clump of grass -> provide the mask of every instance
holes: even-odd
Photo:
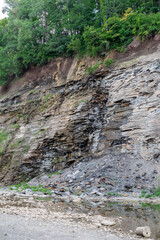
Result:
[[[160,197],[160,186],[158,186],[156,190],[155,190],[151,193],[147,193],[147,191],[146,190],[142,190],[142,193],[141,191],[142,194],[138,197],[142,198],[143,197],[147,198],[154,197]]]
[[[21,182],[23,183],[20,183],[16,185],[10,186],[10,190],[15,190],[19,192],[24,191],[22,190],[30,189],[34,192],[41,192],[46,194],[51,195],[52,193],[49,188],[45,188],[43,185],[33,186],[28,185],[26,182]]]
[[[3,130],[1,131],[0,132],[0,143],[1,143],[6,140],[7,140],[8,134],[8,133]]]
[[[106,59],[104,62],[105,67],[110,67],[115,61],[116,60],[110,59]]]
[[[19,124],[16,124],[12,125],[12,128],[19,128],[21,126]]]
[[[104,62],[100,61],[99,61],[95,64],[92,66],[87,68],[87,73],[91,75],[92,74],[96,72],[96,71],[100,66],[101,65],[103,64],[106,68],[110,67],[115,61],[114,59],[108,59],[104,60]]]
[[[52,95],[53,94],[48,94],[44,96],[44,100],[47,101],[51,99]]]
[[[141,192],[142,194],[146,194],[148,192],[146,190],[142,190]]]
[[[109,196],[121,196],[123,195],[119,193],[115,193],[109,192],[106,194]]]
[[[53,97],[51,93],[48,94],[44,96],[43,95],[42,104],[40,107],[40,112],[45,112],[53,103]]]
[[[154,195],[157,197],[160,197],[160,186],[158,186],[158,188],[154,191]]]
[[[5,150],[8,144],[11,139],[11,135],[6,132],[3,130],[1,130],[0,133],[0,155],[4,155],[5,154]]]
[[[21,119],[25,119],[29,117],[29,115],[27,114],[18,114],[18,118]]]
[[[92,74],[99,68],[99,63],[97,63],[91,67],[88,67],[87,69],[87,73],[91,75]]]
[[[24,153],[28,152],[29,148],[29,147],[30,146],[25,144],[25,139],[23,138],[16,140],[9,145],[11,146],[9,146],[11,150],[16,149],[17,149],[21,148],[23,153]]]
[[[49,178],[54,175],[58,175],[62,173],[62,171],[58,171],[53,173],[48,174],[48,176]]]
[[[31,94],[35,92],[35,89],[33,89],[29,91],[29,94]]]
[[[19,148],[23,146],[25,141],[24,142],[24,138],[20,138],[22,139],[17,140],[10,145],[10,149],[15,149]]]

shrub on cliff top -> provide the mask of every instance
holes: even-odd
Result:
[[[106,38],[109,43],[109,47],[112,48],[116,48],[122,46],[126,46],[131,43],[132,40],[134,36],[138,36],[142,38],[142,40],[143,40],[148,37],[154,36],[156,33],[160,31],[160,13],[154,14],[149,14],[139,13],[131,11],[131,12],[121,17],[117,15],[112,17],[113,18],[109,18],[107,22],[108,30],[106,34]]]
[[[115,61],[116,60],[110,59],[106,59],[104,62],[105,67],[110,67]]]
[[[135,0],[126,0],[122,1],[118,0],[111,1],[99,0],[101,1],[89,0],[71,0],[63,1],[59,0],[55,1],[47,0],[11,0],[13,1],[6,0],[6,12],[8,12],[8,18],[0,21],[0,84],[1,86],[9,82],[16,77],[21,75],[31,67],[36,65],[45,64],[50,60],[58,56],[63,56],[66,54],[78,53],[80,55],[86,54],[90,56],[98,55],[107,50],[115,48],[122,50],[131,42],[134,36],[140,36],[143,40],[147,37],[153,36],[160,31],[160,15],[159,11],[160,7],[158,0],[141,1]]]

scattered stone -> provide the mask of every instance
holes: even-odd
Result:
[[[102,227],[101,226],[101,223],[97,222],[93,224],[98,228]]]
[[[80,204],[81,202],[81,198],[77,197],[74,197],[72,201],[75,203]]]
[[[147,237],[147,238],[151,236],[151,230],[149,226],[146,226],[142,227],[137,227],[135,231],[135,233],[139,236]]]
[[[128,45],[127,50],[135,49],[139,47],[141,45],[141,41],[140,38],[136,37],[135,37],[132,42]]]
[[[112,226],[116,225],[116,222],[112,220],[110,220],[104,219],[106,220],[102,220],[101,224],[105,226]]]
[[[160,34],[156,34],[154,38],[155,41],[160,41]]]

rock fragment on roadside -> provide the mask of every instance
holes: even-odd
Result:
[[[102,220],[101,225],[106,226],[112,226],[116,225],[116,222],[114,220],[110,220],[104,219],[106,220]]]
[[[149,226],[146,226],[142,227],[137,227],[135,231],[135,233],[139,236],[146,237],[147,238],[151,237],[151,230]]]

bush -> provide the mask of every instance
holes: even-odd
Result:
[[[148,195],[147,191],[144,190],[140,193],[142,193],[140,196],[140,198],[145,197],[145,198],[156,197],[160,197],[160,186],[158,186],[156,190],[152,190],[152,193],[149,193]]]
[[[155,190],[154,194],[155,196],[160,197],[160,186]]]
[[[146,39],[147,37],[151,37],[158,33],[160,29],[160,13],[154,14],[155,13],[150,14],[140,13],[134,12],[130,10],[131,11],[126,11],[124,15],[121,17],[117,15],[112,17],[108,19],[107,24],[107,26],[108,30],[106,34],[106,38],[109,43],[109,47],[112,49],[114,48],[125,49],[126,46],[131,43],[132,40],[134,36],[138,36],[142,38],[142,40]]]
[[[106,59],[104,62],[105,67],[110,67],[115,61],[112,59]]]
[[[71,51],[79,54],[80,55],[84,50],[83,46],[82,48],[82,43],[80,39],[81,38],[77,38],[75,39],[71,39],[71,40],[68,46],[67,45],[68,52]]]
[[[78,0],[73,4],[69,1],[69,7],[70,11],[68,12],[65,1],[49,1],[46,4],[47,17],[46,15],[46,23],[43,22],[44,9],[44,5],[43,1],[35,0],[35,9],[30,7],[27,0],[17,1],[16,7],[18,14],[14,14],[15,10],[11,1],[7,1],[9,12],[9,17],[0,21],[0,86],[3,86],[22,74],[31,67],[37,65],[45,64],[50,60],[58,56],[64,56],[67,54],[77,53],[80,57],[86,54],[90,56],[96,56],[102,53],[105,54],[106,50],[111,49],[116,49],[119,51],[125,51],[128,44],[130,44],[135,36],[137,36],[144,40],[153,36],[160,31],[160,14],[158,1],[117,1],[116,7],[113,1],[104,1],[99,5],[93,0],[92,1]],[[88,72],[95,72],[94,68],[90,68]],[[133,7],[135,11],[129,7]],[[37,12],[36,9],[38,5]],[[126,8],[128,9],[124,12]]]
[[[89,67],[87,68],[87,72],[88,74],[92,74],[99,68],[99,64],[98,63],[92,66],[93,67]]]
[[[101,28],[96,28],[93,26],[91,27],[87,27],[84,32],[83,35],[86,51],[86,53],[90,56],[95,56],[104,51],[107,49],[108,45],[106,37],[106,32]]]

